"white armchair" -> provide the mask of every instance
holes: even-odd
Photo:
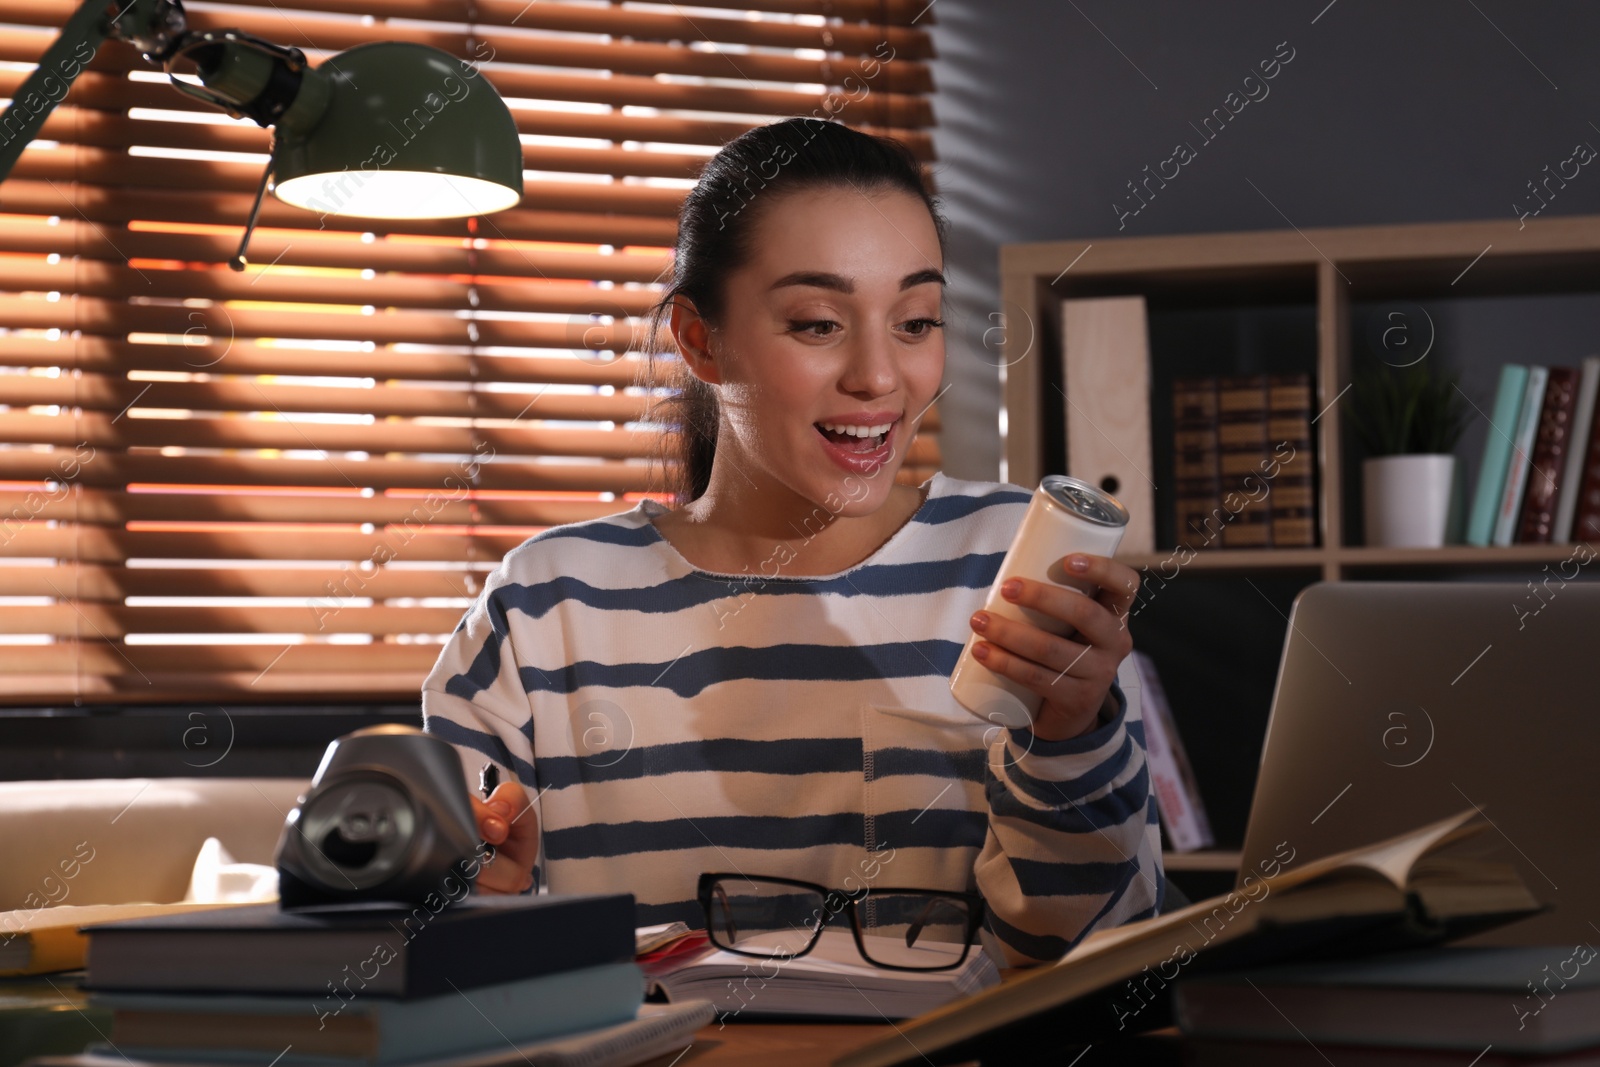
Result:
[[[200,849],[207,837],[216,837],[237,862],[270,864],[286,816],[310,784],[309,779],[133,778],[0,782],[0,912],[59,904],[168,903],[183,899]]]

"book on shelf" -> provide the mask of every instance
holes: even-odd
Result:
[[[1175,513],[1175,544],[1199,551],[1211,543],[1217,532],[1213,511],[1222,493],[1218,464],[1217,383],[1215,378],[1176,379],[1173,386]]]
[[[1177,982],[1173,1008],[1177,1024],[1186,1036],[1448,1050],[1474,1054],[1488,1047],[1522,1055],[1568,1051],[1600,1045],[1600,953],[1591,944],[1576,945],[1447,947],[1381,954],[1361,959],[1291,964],[1206,975]]]
[[[1062,370],[1067,473],[1109,492],[1127,506],[1130,518],[1119,549],[1120,554],[1147,553],[1155,549],[1153,482],[1151,476],[1151,451],[1148,329],[1145,298],[1140,296],[1062,300]]]
[[[1529,471],[1515,538],[1517,543],[1550,543],[1553,539],[1560,480],[1564,472],[1578,389],[1578,370],[1568,367],[1550,367],[1530,458]]]
[[[1259,500],[1248,487],[1248,478],[1262,474],[1261,464],[1269,452],[1267,437],[1269,395],[1267,375],[1223,377],[1218,384],[1218,460],[1224,511],[1232,516],[1222,530],[1222,545],[1228,548],[1258,548],[1270,545],[1270,506],[1265,493]]]
[[[1297,374],[1178,378],[1173,381],[1174,544],[1197,551],[1204,548],[1310,547],[1316,543],[1317,514],[1311,428],[1312,389],[1310,374]]]
[[[772,1016],[826,1018],[902,1019],[913,1017],[999,984],[998,967],[979,943],[972,945],[965,960],[955,968],[933,971],[902,971],[876,967],[861,956],[851,930],[831,925],[824,928],[811,952],[791,958],[759,958],[718,950],[655,973],[654,990],[673,1002],[688,999],[708,999],[723,1019]],[[933,960],[958,958],[961,945],[923,941],[916,950]],[[880,939],[895,945],[879,954],[906,955],[905,937]],[[881,935],[863,934],[864,938],[879,939]]]
[[[1569,540],[1576,542],[1592,542],[1600,539],[1600,410],[1591,411],[1591,424],[1586,445],[1581,446],[1582,458],[1578,486],[1573,504],[1574,510],[1573,526]]]
[[[1352,957],[1442,943],[1524,917],[1543,909],[1511,864],[1472,854],[1478,836],[1491,826],[1475,808],[1376,843],[1295,866],[1293,844],[1285,842],[1232,892],[1149,919],[1091,933],[1059,962],[1010,976],[998,987],[941,1008],[835,1061],[838,1067],[888,1067],[938,1053],[958,1055],[1003,1041],[1041,1039],[1071,1031],[1076,1042],[1169,1025],[1171,985],[1178,979],[1216,970],[1332,956]]]
[[[1506,487],[1507,474],[1514,452],[1514,440],[1529,376],[1529,368],[1519,364],[1509,363],[1502,366],[1478,473],[1478,478],[1468,521],[1467,542],[1484,548],[1494,543],[1496,519]]]
[[[1151,782],[1156,794],[1159,815],[1173,851],[1184,852],[1210,847],[1215,841],[1198,785],[1176,726],[1154,662],[1142,652],[1134,650],[1127,659],[1127,672],[1133,676],[1123,682],[1124,691],[1136,689],[1145,733],[1145,744]]]
[[[1310,374],[1270,375],[1268,382],[1269,395],[1267,441],[1271,456],[1279,460],[1277,474],[1271,481],[1268,503],[1270,508],[1270,539],[1273,547],[1312,547],[1316,544],[1315,469],[1311,427],[1312,409],[1312,391]]]
[[[1591,538],[1600,531],[1600,522],[1585,536],[1583,514],[1591,451],[1595,451],[1596,405],[1600,387],[1600,356],[1589,356],[1580,367],[1502,365],[1468,522],[1466,542],[1477,546],[1564,543]],[[1600,486],[1593,495],[1592,514],[1600,520]]]
[[[108,1044],[135,1059],[261,1063],[270,1058],[284,1067],[332,1064],[387,1065],[487,1051],[632,1021],[644,998],[644,979],[638,966],[629,960],[567,970],[526,979],[408,999],[353,993],[323,1002],[303,995],[187,994],[89,991],[90,1004],[113,1012]]]
[[[1528,367],[1528,377],[1511,442],[1512,447],[1503,490],[1496,516],[1492,544],[1506,547],[1514,542],[1523,496],[1527,486],[1533,444],[1536,434],[1549,375],[1549,368],[1537,365]]]
[[[1578,501],[1584,477],[1585,461],[1594,427],[1595,410],[1600,391],[1600,356],[1589,356],[1583,361],[1559,495],[1552,537],[1556,543],[1568,543],[1574,541],[1575,520]]]
[[[413,998],[440,994],[635,959],[634,904],[632,894],[501,896],[471,894],[435,909],[384,902],[344,903],[285,910],[276,903],[244,905],[124,920],[90,927],[86,989],[99,990],[298,994],[322,999],[358,994]],[[537,946],[537,951],[505,952],[507,945]]]

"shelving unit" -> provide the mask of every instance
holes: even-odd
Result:
[[[1191,576],[1160,595],[1156,610],[1134,620],[1135,643],[1153,652],[1210,808],[1213,790],[1220,801],[1219,849],[1197,854],[1167,854],[1168,867],[1182,879],[1210,879],[1206,892],[1231,877],[1254,779],[1289,601],[1297,590],[1317,580],[1420,578],[1445,580],[1507,574],[1532,575],[1571,556],[1573,545],[1449,546],[1437,549],[1375,548],[1359,544],[1359,457],[1343,414],[1359,309],[1382,301],[1437,302],[1488,298],[1600,293],[1600,216],[1391,226],[1059,241],[1008,245],[1001,249],[1003,332],[1001,368],[1005,425],[1003,479],[1026,487],[1066,468],[1059,305],[1064,298],[1144,295],[1154,324],[1158,314],[1224,311],[1284,313],[1305,324],[1303,355],[1314,376],[1313,426],[1316,461],[1317,541],[1315,548],[1204,549],[1182,566]],[[1158,540],[1156,551],[1120,557],[1134,568],[1154,568],[1171,559],[1171,547]],[[1513,348],[1500,361],[1543,363],[1538,349]],[[1253,631],[1234,633],[1228,629],[1254,608]],[[1596,314],[1595,347],[1600,350],[1600,317]],[[1157,489],[1157,508],[1171,506]],[[1156,455],[1171,443],[1155,440]]]
[[[1008,244],[1001,249],[1002,301],[1006,319],[1001,354],[1005,431],[1003,480],[1026,486],[1064,465],[1060,386],[1059,302],[1068,297],[1131,295],[1195,305],[1253,300],[1268,303],[1308,296],[1315,307],[1317,336],[1315,387],[1319,546],[1307,549],[1209,549],[1186,566],[1204,570],[1318,569],[1325,580],[1337,580],[1353,569],[1522,566],[1566,559],[1564,546],[1528,545],[1483,549],[1457,545],[1430,551],[1374,549],[1349,543],[1346,511],[1349,447],[1337,404],[1350,384],[1352,296],[1364,300],[1449,298],[1600,291],[1600,216],[1498,221]],[[1127,557],[1133,566],[1150,566],[1168,557],[1162,552]]]

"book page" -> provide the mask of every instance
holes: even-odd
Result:
[[[1412,869],[1423,856],[1443,844],[1480,831],[1486,824],[1464,825],[1478,816],[1475,809],[1470,809],[1387,841],[1331,855],[1261,881],[1269,893],[1277,893],[1328,875],[1340,869],[1356,868],[1374,872],[1401,891],[1407,887]],[[1233,891],[1154,918],[1098,931],[1090,935],[1055,965],[1065,965],[1088,955],[1097,955],[1123,943],[1148,936],[1154,931],[1182,925],[1211,913],[1220,902],[1234,896],[1237,891]]]
[[[1487,824],[1465,825],[1479,817],[1476,809],[1467,809],[1454,815],[1376,844],[1356,848],[1333,854],[1263,881],[1280,890],[1290,888],[1342,868],[1360,868],[1372,871],[1403,891],[1408,885],[1412,869],[1421,857],[1444,844],[1481,831]]]
[[[1354,850],[1340,855],[1346,857],[1340,866],[1366,867],[1382,875],[1398,888],[1404,889],[1410,881],[1412,870],[1423,856],[1446,844],[1478,833],[1487,828],[1487,823],[1464,825],[1478,817],[1477,809],[1470,809],[1421,829],[1413,834],[1377,845]]]

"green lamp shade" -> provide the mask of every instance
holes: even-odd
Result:
[[[360,45],[328,59],[307,77],[301,96],[313,102],[301,108],[299,99],[277,124],[273,151],[274,193],[282,201],[323,215],[403,219],[459,217],[493,212],[515,206],[522,192],[522,149],[510,111],[491,85],[472,65],[430,47],[398,41]]]

